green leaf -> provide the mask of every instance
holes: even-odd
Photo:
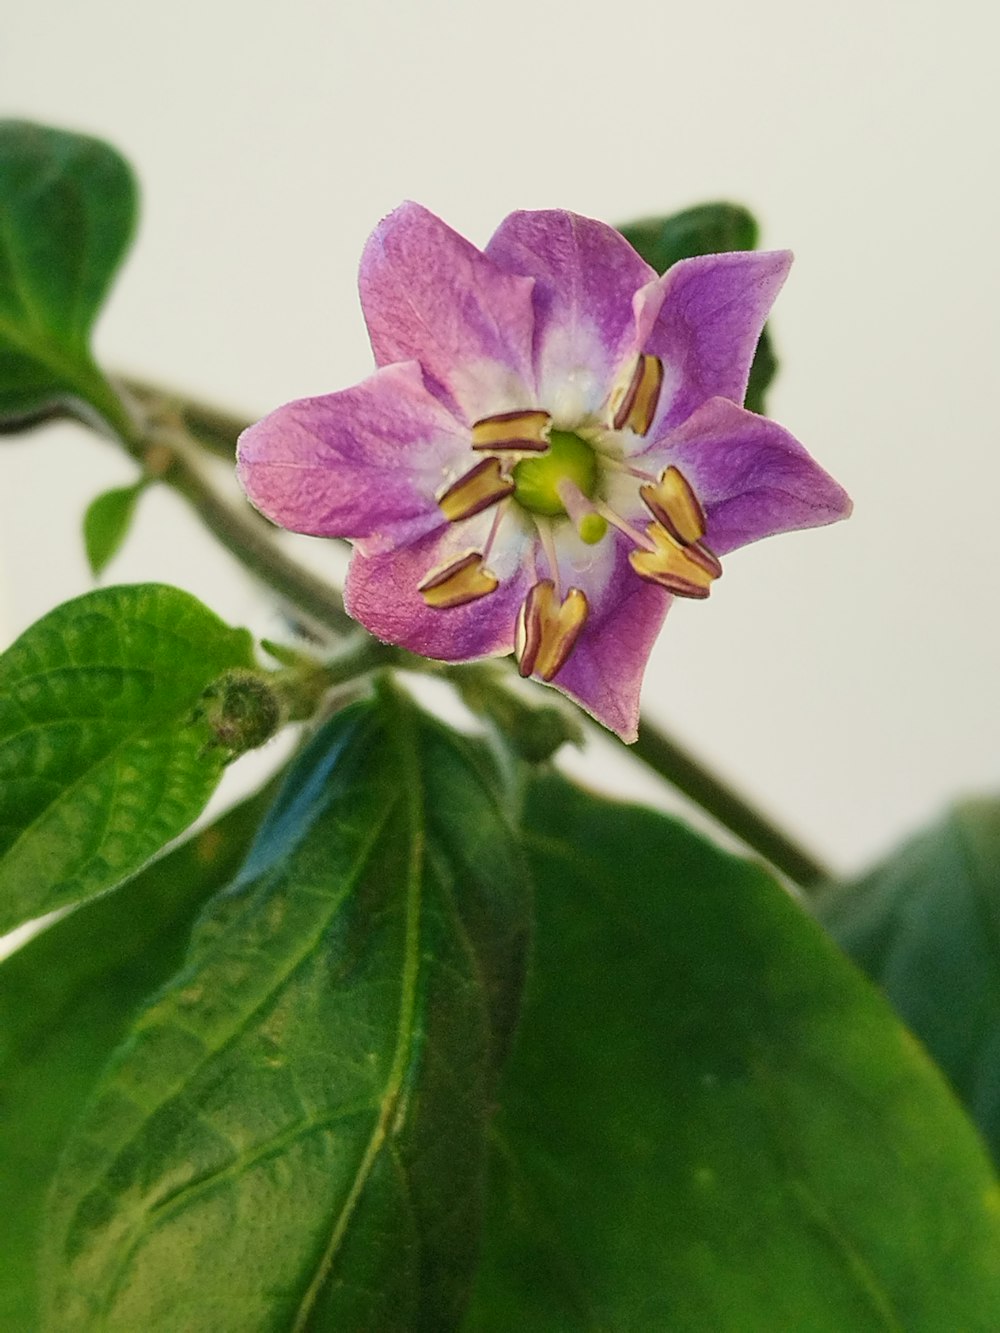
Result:
[[[553,776],[537,781],[527,801],[538,914],[533,965],[519,1037],[501,1093],[493,1197],[480,1280],[468,1328],[475,1330],[709,1330],[713,1333],[984,1330],[994,1327],[1000,1303],[1000,1195],[980,1143],[935,1069],[875,993],[817,927],[761,868],[724,855],[660,814],[607,803]]]
[[[765,395],[777,372],[779,365],[766,324],[758,343],[751,366],[744,405],[747,410],[763,415],[765,414]]]
[[[649,265],[661,274],[678,261],[700,255],[755,249],[758,244],[758,225],[753,215],[744,207],[732,203],[720,202],[700,205],[666,217],[649,219],[620,226],[619,230]],[[765,394],[777,371],[778,364],[766,326],[762,333],[751,368],[745,403],[748,410],[763,414],[765,409]]]
[[[38,1328],[36,1250],[43,1205],[63,1142],[111,1054],[144,1002],[180,965],[194,918],[207,898],[223,886],[237,868],[274,792],[268,788],[146,869],[118,889],[64,916],[0,965],[0,1199],[0,1327],[8,1333],[33,1333]]]
[[[134,515],[137,500],[149,482],[144,479],[130,486],[108,490],[95,498],[88,507],[84,515],[83,528],[86,554],[92,573],[97,577],[118,551],[126,537]]]
[[[620,231],[651,267],[661,274],[678,261],[701,255],[756,249],[758,242],[758,224],[747,208],[732,203],[720,202],[699,205],[668,216],[642,220],[619,227]]]
[[[965,801],[859,881],[832,890],[817,903],[817,914],[853,959],[880,985],[904,1021],[924,1043],[953,1084],[1000,1162],[1000,800]]]
[[[10,429],[65,409],[90,418],[95,413],[119,433],[129,437],[132,428],[124,406],[93,360],[89,346],[91,327],[134,232],[137,202],[135,181],[127,164],[111,147],[93,138],[15,120],[0,121],[0,427]]]
[[[234,751],[219,741],[211,707],[200,705],[204,694],[231,670],[252,665],[252,641],[247,631],[230,629],[191,595],[162,585],[141,585],[96,591],[62,605],[27,630],[0,659],[0,931],[113,886],[132,873],[198,816]]]
[[[485,1182],[486,1128],[518,1004],[527,933],[526,870],[489,774],[465,741],[422,717],[403,699],[387,694],[339,715],[318,734],[296,765],[244,869],[198,926],[182,973],[139,1018],[63,1158],[54,1190],[46,1270],[51,1276],[47,1327],[72,1330],[311,1329],[444,1330],[455,1326],[472,1277]]]

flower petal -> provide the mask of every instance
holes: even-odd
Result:
[[[501,224],[486,248],[486,254],[507,272],[534,277],[536,320],[535,350],[540,398],[559,424],[574,425],[583,415],[594,413],[605,398],[622,358],[635,344],[634,294],[657,276],[622,236],[606,224],[562,210],[511,213]]]
[[[576,701],[601,724],[619,734],[628,744],[637,740],[641,685],[648,658],[672,599],[666,591],[636,576],[627,559],[633,544],[619,534],[608,538],[614,542],[614,557],[605,573],[602,590],[581,582],[589,601],[589,617],[568,661],[551,683]]]
[[[383,220],[369,238],[362,257],[359,281],[362,305],[378,365],[417,359],[432,389],[457,406],[467,423],[504,411],[535,406],[532,358],[534,320],[531,279],[507,273],[429,211],[414,203],[405,203]]]
[[[354,553],[344,589],[347,611],[377,637],[425,656],[450,662],[509,653],[513,650],[517,615],[534,575],[532,561],[521,558],[523,542],[515,542],[492,554],[486,564],[501,579],[496,590],[472,602],[451,608],[429,607],[417,587],[431,571],[450,562],[464,550],[482,548],[486,514],[462,524],[440,528],[399,549],[375,554]]]
[[[295,401],[277,409],[241,435],[238,447],[238,475],[254,506],[283,527],[312,535],[348,537],[370,552],[403,543],[440,524],[443,517],[435,499],[443,481],[468,452],[468,432],[425,387],[418,364],[412,362],[383,368],[359,385],[338,393]]]
[[[793,260],[789,251],[769,252],[736,252],[696,257],[680,261],[640,294],[638,316],[641,327],[658,302],[662,302],[642,350],[661,358],[664,368],[664,381],[657,418],[650,433],[651,438],[684,420],[708,399],[719,395],[741,405],[745,396],[751,361],[768,313]]]
[[[719,555],[776,533],[827,524],[849,516],[852,505],[845,491],[819,466],[793,436],[773,421],[742,409],[724,398],[712,399],[660,442],[655,451],[658,467],[674,464],[691,486],[707,513],[706,545]],[[650,462],[652,450],[644,458]]]

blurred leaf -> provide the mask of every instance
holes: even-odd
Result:
[[[43,1206],[61,1146],[109,1057],[124,1035],[141,1004],[172,975],[182,961],[192,921],[206,899],[225,884],[237,868],[274,792],[269,787],[117,889],[61,918],[0,965],[0,1198],[0,1327],[7,1333],[33,1333],[38,1327],[35,1252]]]
[[[817,914],[853,959],[879,984],[911,1030],[922,1040],[954,1085],[1000,1162],[1000,800],[977,800],[958,805],[937,826],[919,835],[870,873],[855,882],[833,890],[817,904]]]
[[[721,1333],[987,1330],[1000,1310],[1000,1216],[997,1187],[980,1144],[937,1072],[877,995],[764,870],[721,853],[660,814],[605,802],[552,775],[536,782],[527,799],[538,917],[532,971],[518,1040],[500,1094],[491,1210],[470,1330],[660,1330]]]
[[[144,479],[130,486],[108,490],[95,498],[85,512],[83,524],[85,548],[89,565],[95,577],[100,575],[122,545],[130,527],[138,498],[148,483]]]
[[[0,932],[62,905],[108,889],[132,873],[199,815],[233,750],[219,743],[208,709],[198,708],[203,695],[229,670],[252,665],[252,641],[247,631],[231,629],[188,593],[158,584],[98,590],[59,606],[27,630],[0,659]]]
[[[757,248],[759,234],[756,219],[746,208],[730,203],[721,202],[700,205],[666,217],[647,219],[617,228],[648,264],[661,274],[678,261],[696,256]],[[745,404],[748,410],[761,414],[765,412],[765,395],[779,367],[768,331],[765,325],[751,368]]]
[[[117,395],[94,362],[89,347],[90,331],[115,273],[133,237],[137,203],[135,181],[127,164],[111,147],[93,138],[15,120],[0,120],[0,421],[7,430],[64,409],[91,417],[94,412],[120,434],[130,434],[129,418]]]
[[[455,1326],[472,1277],[484,1191],[486,1128],[518,1004],[527,934],[526,870],[488,774],[466,742],[419,715],[404,699],[386,694],[341,713],[318,734],[296,764],[241,874],[198,925],[182,973],[138,1019],[63,1158],[54,1191],[49,1256],[49,1327],[79,1330],[305,1329],[444,1330]]]
[[[779,364],[774,353],[768,327],[764,326],[751,366],[744,405],[747,410],[763,415],[765,414],[765,395],[777,372]]]
[[[620,226],[619,230],[651,267],[661,274],[678,261],[701,255],[756,249],[758,242],[758,225],[752,214],[744,207],[732,203],[720,202],[699,205],[665,217],[653,218]]]

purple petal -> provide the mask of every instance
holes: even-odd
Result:
[[[666,591],[636,576],[627,559],[633,545],[622,536],[614,536],[615,558],[601,590],[583,584],[591,606],[587,622],[570,658],[551,684],[574,699],[601,724],[620,735],[628,744],[637,740],[641,685],[648,658],[672,599]]]
[[[564,211],[517,212],[504,219],[485,251],[506,272],[534,277],[536,320],[535,350],[540,395],[559,423],[561,417],[570,426],[582,411],[594,412],[606,396],[622,358],[636,345],[636,324],[633,308],[634,294],[657,276],[618,232],[603,223]],[[576,390],[580,404],[559,402],[569,387]]]
[[[645,289],[639,302],[655,309],[656,301],[663,300],[643,349],[661,358],[664,365],[664,385],[657,418],[650,433],[653,437],[681,422],[711,397],[722,396],[742,405],[753,355],[769,310],[788,273],[793,256],[787,251],[771,252],[738,252],[689,258],[674,264],[658,282]]]
[[[467,423],[505,411],[535,406],[532,355],[534,321],[531,279],[506,273],[429,211],[414,203],[405,203],[383,220],[369,238],[362,257],[359,282],[362,303],[377,364],[418,360],[432,389],[457,406]]]
[[[480,548],[475,519],[466,524],[442,527],[395,551],[368,555],[356,551],[351,561],[345,587],[345,603],[350,614],[379,638],[436,660],[457,661],[509,653],[513,650],[517,615],[533,577],[531,562],[519,558],[516,546],[504,551],[502,559],[487,562],[502,580],[495,591],[480,599],[452,609],[429,608],[417,588],[430,571],[456,557],[461,549]]]
[[[707,513],[706,543],[719,555],[776,533],[828,524],[849,515],[852,503],[842,488],[818,465],[791,434],[772,421],[738,407],[724,398],[711,400],[643,457],[650,461],[655,451],[656,468],[675,464],[694,489]]]
[[[405,542],[442,523],[435,497],[447,475],[449,464],[468,453],[469,433],[425,387],[418,364],[412,362],[383,368],[359,385],[339,393],[296,401],[277,409],[241,435],[238,447],[238,474],[253,504],[280,526],[312,535],[348,537],[371,551]]]

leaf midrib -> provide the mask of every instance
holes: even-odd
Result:
[[[421,952],[420,941],[422,898],[422,876],[426,833],[420,773],[416,753],[412,714],[391,695],[382,699],[388,711],[396,714],[395,725],[386,726],[385,734],[393,739],[402,771],[402,784],[410,817],[412,834],[406,893],[406,918],[403,972],[395,1052],[385,1092],[381,1100],[378,1118],[344,1204],[333,1221],[330,1237],[290,1327],[290,1333],[304,1333],[327,1280],[355,1210],[381,1151],[387,1140],[399,1106],[405,1077],[412,1053]]]
[[[349,897],[371,854],[372,848],[380,839],[395,809],[395,802],[390,802],[380,820],[374,824],[341,890],[330,902],[304,948],[297,952],[289,964],[218,1044],[209,1046],[190,1030],[176,1025],[201,1043],[204,1049],[200,1059],[172,1086],[164,1093],[156,1104],[157,1111],[167,1106],[190,1085],[205,1065],[225,1052],[244,1034],[255,1017],[284,989],[300,968],[314,956],[318,940],[324,936],[344,903]],[[102,1315],[107,1315],[126,1275],[130,1258],[146,1233],[143,1227],[120,1256],[108,1284]],[[181,1196],[189,1190],[204,1189],[212,1177],[203,1176],[154,1204],[146,1213],[147,1217],[168,1203],[178,1206]],[[146,1124],[145,1119],[115,1146],[116,1159],[134,1143]],[[142,1031],[143,1019],[149,1015],[139,1017],[136,1031]],[[229,1163],[222,1171],[230,1170],[237,1163]],[[199,959],[198,970],[203,967],[203,960]]]

